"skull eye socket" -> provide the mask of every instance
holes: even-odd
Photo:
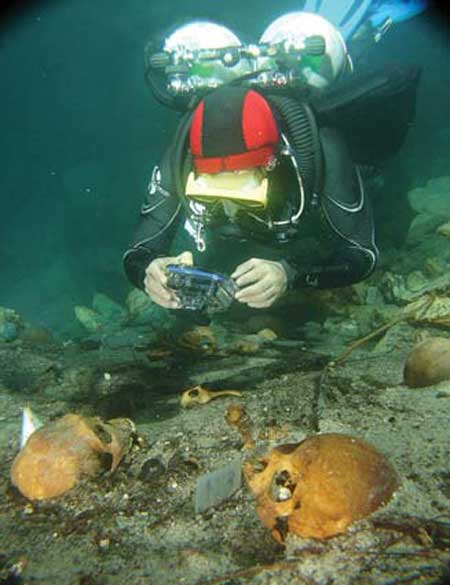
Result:
[[[251,467],[254,473],[256,474],[261,473],[267,468],[268,462],[267,460],[263,459],[256,459],[252,461],[251,462]]]
[[[112,442],[112,437],[111,435],[102,425],[96,424],[93,429],[93,430],[98,437],[104,444],[108,444]]]
[[[189,391],[189,394],[190,398],[197,398],[199,395],[199,390],[197,388],[193,388],[193,389]]]
[[[272,499],[277,502],[285,501],[291,499],[296,486],[296,484],[292,479],[288,470],[283,470],[278,472],[273,476],[270,488],[269,493]]]

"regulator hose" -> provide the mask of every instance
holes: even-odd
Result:
[[[187,144],[193,112],[189,110],[181,119],[174,137],[171,148],[171,161],[172,177],[176,192],[184,208],[187,210],[188,206],[184,191],[183,178],[183,172],[185,168],[185,154],[187,150]]]
[[[306,193],[310,196],[311,194],[320,190],[320,183],[322,175],[322,154],[317,125],[311,108],[305,103],[286,96],[277,96],[269,95],[270,103],[273,103],[280,114],[285,125],[292,146],[296,153],[296,158],[304,185]]]

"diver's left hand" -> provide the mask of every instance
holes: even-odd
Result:
[[[285,270],[282,264],[278,262],[255,258],[253,258],[237,266],[231,277],[233,278],[240,289],[235,296],[236,300],[253,308],[265,308],[269,307],[279,298],[283,295],[287,288],[288,278]]]

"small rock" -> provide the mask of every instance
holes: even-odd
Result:
[[[8,321],[4,322],[0,322],[0,341],[11,342],[15,340],[18,336],[18,330],[16,324]]]
[[[108,320],[114,320],[122,318],[125,314],[125,311],[121,305],[112,299],[104,293],[96,292],[93,298],[93,304],[92,306],[94,311],[99,314],[103,317]]]
[[[438,227],[436,231],[437,233],[438,234],[447,238],[450,239],[450,221]]]
[[[81,324],[85,329],[91,333],[95,333],[102,329],[103,324],[101,316],[94,310],[84,306],[75,306],[75,310],[74,308],[76,318]]]
[[[417,292],[422,290],[427,286],[428,282],[422,272],[418,270],[416,270],[410,273],[409,273],[406,279],[406,285],[408,289],[413,292]]]

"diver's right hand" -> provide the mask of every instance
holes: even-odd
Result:
[[[175,257],[161,257],[154,260],[149,264],[145,271],[144,286],[146,292],[154,302],[163,307],[171,309],[177,309],[182,308],[180,301],[175,292],[167,287],[167,276],[166,267],[170,264],[183,264],[193,266],[193,260],[192,253],[186,251]]]

